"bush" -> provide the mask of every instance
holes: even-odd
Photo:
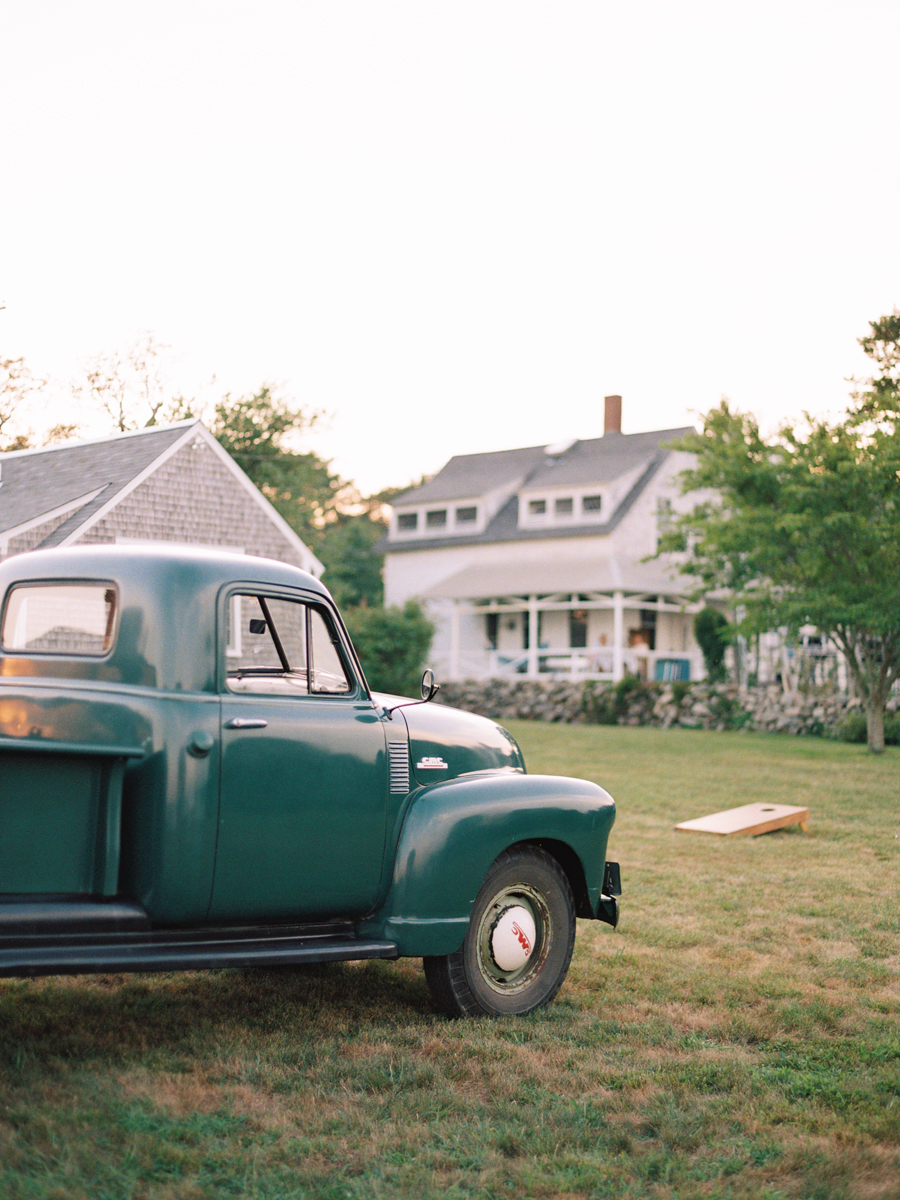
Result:
[[[706,607],[694,617],[694,634],[703,654],[708,678],[712,683],[724,679],[725,674],[724,659],[725,653],[730,641],[728,621],[722,613],[711,607]]]
[[[867,724],[865,714],[859,710],[848,714],[835,730],[835,735],[839,740],[850,743],[861,744],[867,744]],[[900,715],[885,716],[884,725],[885,745],[900,745]]]
[[[615,725],[626,720],[635,702],[639,702],[644,707],[652,706],[656,690],[653,685],[644,683],[640,678],[634,675],[627,674],[613,686],[589,682],[585,684],[582,696],[582,712],[587,723],[602,725]]]
[[[435,628],[417,601],[409,600],[401,607],[379,608],[359,607],[346,610],[343,616],[372,690],[403,696],[418,696],[421,676],[430,648]]]

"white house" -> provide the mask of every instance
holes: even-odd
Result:
[[[432,655],[436,669],[446,679],[483,678],[518,672],[533,677],[555,675],[620,680],[627,671],[651,679],[695,679],[703,675],[703,657],[693,637],[693,616],[698,606],[687,603],[688,583],[671,559],[646,559],[657,550],[659,531],[671,514],[684,508],[677,477],[691,459],[668,445],[691,430],[682,428],[626,435],[621,433],[621,396],[606,398],[604,436],[593,439],[452,458],[428,483],[396,498],[385,548],[385,602],[393,606],[413,596],[424,601],[437,625]]]

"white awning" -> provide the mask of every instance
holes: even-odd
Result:
[[[527,562],[472,565],[433,585],[421,594],[423,599],[483,600],[490,597],[596,593],[611,594],[619,590],[627,594],[684,596],[696,586],[696,580],[670,573],[663,562],[656,560],[648,562],[624,562],[616,556],[604,555],[552,561],[537,559]]]

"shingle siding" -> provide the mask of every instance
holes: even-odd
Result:
[[[68,514],[64,514],[44,524],[37,526],[9,539],[7,552],[8,556],[29,551],[38,547],[68,520]]]
[[[187,421],[92,441],[0,454],[0,558],[44,547],[125,540],[158,540],[226,547],[287,562],[319,575],[321,564],[198,421]]]
[[[214,453],[205,443],[197,441],[186,445],[168,459],[77,541],[87,543],[112,542],[119,538],[160,540],[225,546],[303,566],[296,551]]]

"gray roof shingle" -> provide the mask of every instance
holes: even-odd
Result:
[[[32,450],[0,453],[0,532],[18,528],[85,499],[51,537],[54,545],[89,518],[182,438],[195,422],[190,421],[87,442],[78,442]]]
[[[437,502],[483,496],[503,486],[514,487],[542,464],[545,458],[545,446],[536,446],[512,450],[455,456],[427,483],[391,500],[393,506]]]
[[[426,484],[393,499],[392,506],[399,507],[481,497],[505,488],[510,494],[482,532],[452,536],[422,536],[399,539],[384,537],[378,547],[393,553],[480,543],[540,540],[606,534],[619,523],[667,456],[669,443],[694,431],[690,426],[629,435],[614,433],[597,439],[576,440],[561,448],[540,446],[493,453],[455,456]],[[603,524],[574,524],[556,528],[527,529],[519,525],[519,492],[524,490],[586,487],[608,483],[639,468],[640,474],[628,492]]]

